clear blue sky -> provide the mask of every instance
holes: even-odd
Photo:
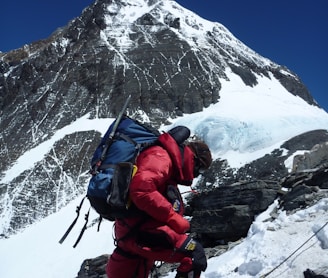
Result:
[[[219,22],[229,29],[236,37],[259,54],[279,64],[284,65],[297,74],[308,88],[312,95],[323,108],[328,112],[328,18],[327,14],[328,8],[328,0],[209,0],[205,1],[195,0],[176,0],[184,7],[211,21]],[[29,1],[14,0],[2,2],[0,12],[0,51],[8,51],[40,39],[46,38],[59,27],[64,26],[72,19],[80,15],[83,9],[91,4],[94,0],[59,0],[55,1],[35,0]]]

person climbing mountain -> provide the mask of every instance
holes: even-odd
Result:
[[[164,133],[158,138],[159,144],[152,146],[140,153],[136,162],[138,170],[131,181],[129,195],[133,204],[140,213],[128,218],[115,221],[114,227],[116,246],[107,263],[106,272],[109,278],[147,278],[156,260],[171,263],[180,263],[177,269],[176,278],[192,277],[196,278],[200,277],[201,272],[207,269],[207,259],[202,245],[188,234],[191,225],[183,216],[184,206],[177,184],[190,186],[194,178],[210,167],[212,158],[208,145],[201,141],[192,141],[179,146],[169,133]]]

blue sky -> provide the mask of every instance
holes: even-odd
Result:
[[[221,23],[226,27],[240,40],[259,54],[281,65],[285,66],[297,74],[308,88],[321,107],[328,111],[328,14],[328,0],[276,0],[272,1],[254,0],[210,0],[206,1],[192,0],[176,0],[184,7],[195,12],[203,18]],[[68,0],[46,1],[36,0],[30,1],[14,0],[2,2],[0,12],[0,51],[8,51],[40,39],[46,38],[59,27],[64,26],[73,18],[79,16],[84,8],[91,4],[93,0]]]

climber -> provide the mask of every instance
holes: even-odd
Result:
[[[210,167],[212,160],[211,152],[206,144],[201,141],[186,142],[181,148],[167,132],[159,137],[160,144],[150,147],[141,153],[136,160],[138,169],[130,185],[130,198],[141,214],[122,220],[115,220],[115,237],[117,246],[108,260],[106,271],[109,278],[147,278],[156,260],[171,263],[180,263],[177,269],[176,278],[192,277],[196,278],[200,277],[201,272],[207,269],[207,260],[202,245],[186,233],[190,228],[189,222],[182,216],[184,208],[182,199],[177,184],[190,186],[193,179]]]

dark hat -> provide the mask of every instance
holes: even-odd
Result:
[[[187,146],[191,149],[195,156],[195,160],[199,163],[201,164],[198,166],[204,170],[205,170],[209,168],[212,162],[212,158],[211,153],[209,149],[208,145],[201,141],[191,141],[193,142],[188,142]]]

